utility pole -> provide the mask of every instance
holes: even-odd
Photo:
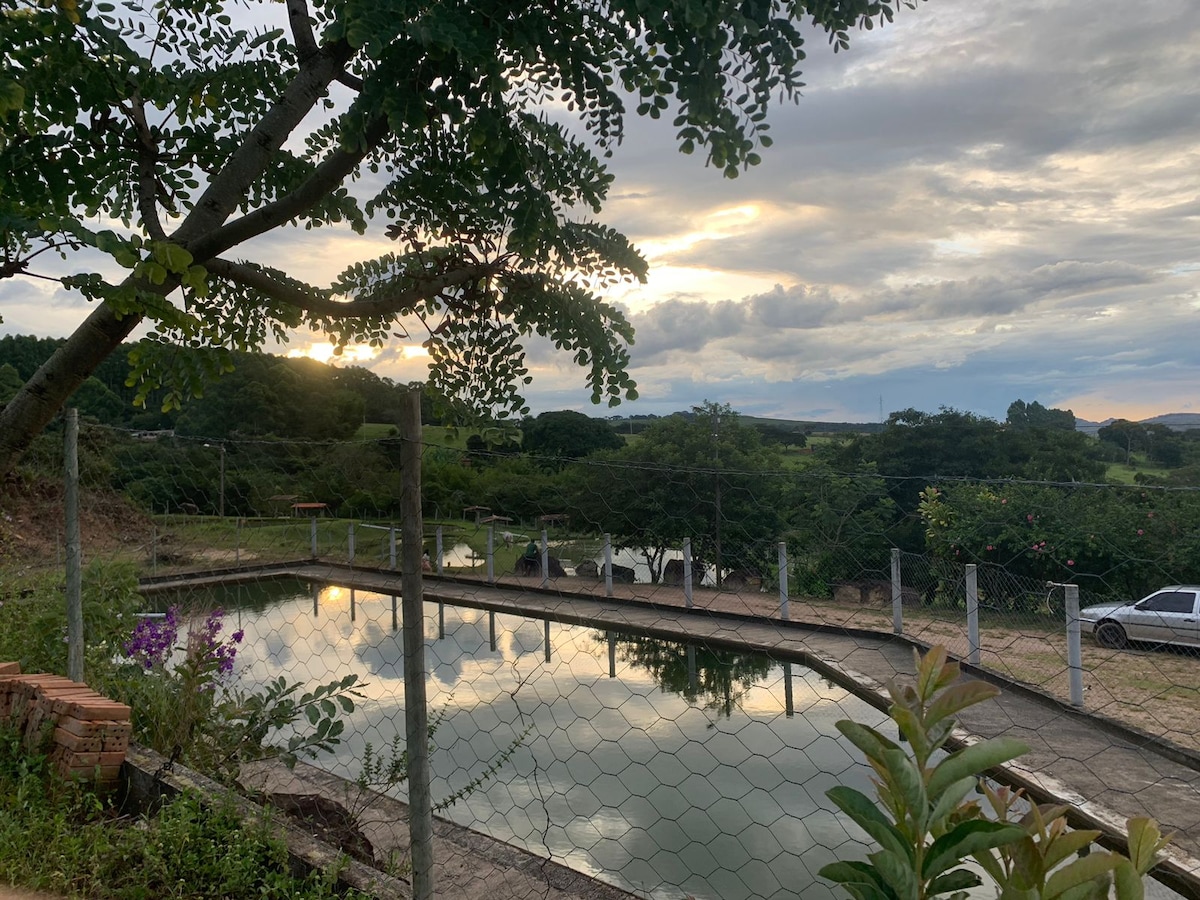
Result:
[[[722,585],[721,512],[721,477],[719,467],[719,458],[720,416],[719,411],[714,410],[713,421],[714,462],[716,483],[715,488],[715,532],[714,536],[715,578],[716,587],[720,589]]]

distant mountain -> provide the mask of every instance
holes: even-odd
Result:
[[[1200,429],[1200,413],[1168,413],[1140,420],[1141,424],[1160,424],[1176,431],[1184,431],[1192,429]],[[1076,418],[1076,429],[1093,435],[1102,427],[1112,424],[1117,419],[1110,417],[1100,422],[1093,422],[1080,418]]]

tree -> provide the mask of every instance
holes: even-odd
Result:
[[[1072,411],[1045,407],[1036,400],[1028,404],[1018,399],[1009,406],[1006,419],[1008,426],[1015,430],[1044,429],[1053,429],[1071,431],[1075,430],[1075,417]]]
[[[691,538],[694,559],[719,569],[768,569],[782,528],[776,494],[780,485],[767,475],[780,469],[779,451],[763,446],[757,430],[742,423],[731,407],[707,402],[689,415],[679,414],[659,420],[646,429],[639,440],[616,451],[603,452],[574,467],[566,481],[572,486],[574,519],[611,534],[617,546],[632,548],[644,556],[655,584],[660,580],[667,550],[679,549],[683,538]]]
[[[1113,444],[1124,450],[1126,465],[1130,464],[1133,450],[1146,449],[1146,426],[1141,423],[1123,419],[1118,419],[1100,428],[1096,434],[1100,441]]]
[[[228,369],[232,349],[252,349],[299,326],[328,332],[339,348],[353,341],[381,345],[393,332],[421,338],[431,357],[431,382],[439,394],[483,408],[523,411],[519,390],[529,379],[521,340],[536,332],[585,365],[594,401],[637,396],[626,370],[631,330],[624,316],[597,293],[608,284],[645,277],[646,263],[622,235],[585,217],[599,211],[612,179],[598,158],[623,138],[627,98],[635,96],[638,115],[671,116],[681,151],[697,150],[728,177],[758,161],[757,148],[770,144],[765,117],[772,98],[797,98],[804,55],[801,17],[827,32],[835,50],[848,46],[848,30],[891,19],[900,0],[691,4],[663,0],[557,3],[463,0],[288,1],[256,10],[270,25],[240,27],[219,0],[56,1],[0,0],[0,241],[0,276],[50,277],[34,267],[54,254],[70,258],[74,274],[55,279],[95,304],[89,317],[0,413],[0,472],[7,471],[80,383],[145,320],[151,325],[149,347],[133,354],[132,377],[145,394],[167,384],[166,405],[177,405],[206,376]],[[250,241],[286,226],[367,228],[377,221],[397,243],[396,251],[350,265],[327,287],[308,285],[280,268],[278,257],[247,258],[271,246]],[[545,113],[544,101],[559,101],[575,114],[584,133],[575,133]],[[173,367],[177,345],[207,349],[203,367]],[[121,223],[120,229],[95,229],[97,219]]]
[[[607,420],[592,418],[576,411],[564,410],[540,413],[536,418],[522,422],[522,447],[528,454],[560,460],[580,459],[600,450],[621,448],[625,443]]]
[[[7,403],[21,388],[23,382],[16,368],[8,363],[0,364],[0,403]]]

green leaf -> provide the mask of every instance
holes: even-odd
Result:
[[[985,682],[975,680],[952,685],[936,697],[926,710],[926,724],[931,725],[957,713],[961,710],[996,696],[1000,693],[999,688]]]
[[[1047,880],[1043,894],[1043,900],[1052,900],[1063,895],[1069,890],[1083,885],[1098,878],[1105,876],[1116,868],[1120,858],[1114,854],[1104,851],[1092,853],[1085,857],[1077,859],[1055,871]]]
[[[845,813],[869,835],[886,849],[898,854],[907,855],[911,861],[914,852],[902,835],[885,815],[862,793],[846,786],[837,786],[827,791],[826,795]]]
[[[882,850],[868,855],[879,874],[900,900],[917,900],[919,891],[916,874],[913,869],[912,860],[903,854],[896,854],[888,850]]]
[[[0,116],[5,116],[8,112],[19,110],[23,107],[25,99],[25,92],[21,85],[9,79],[0,78]]]
[[[892,749],[898,749],[898,745],[874,729],[849,720],[840,720],[834,724],[844,736],[869,758],[882,761],[882,755],[885,750]]]
[[[975,787],[977,783],[975,777],[967,777],[951,784],[945,790],[934,802],[934,807],[931,813],[930,824],[943,820],[953,812],[961,802]]]
[[[932,896],[953,891],[964,890],[981,885],[981,880],[977,874],[967,869],[955,869],[935,877],[926,887],[926,896]]]
[[[902,798],[910,813],[923,829],[926,820],[927,806],[925,785],[915,764],[904,751],[897,748],[883,751],[882,760],[891,782]]]
[[[969,820],[958,825],[948,833],[936,839],[928,850],[921,875],[928,880],[972,855],[1021,840],[1027,834],[1019,826],[984,820]]]
[[[1142,876],[1136,870],[1133,864],[1128,860],[1120,860],[1114,868],[1114,885],[1117,900],[1144,900],[1145,891]]]
[[[1148,817],[1134,817],[1127,820],[1129,859],[1138,874],[1145,874],[1154,865],[1161,850],[1170,840],[1169,836],[1163,836],[1156,822]]]
[[[963,748],[949,755],[936,766],[928,782],[929,795],[935,799],[952,784],[964,778],[981,774],[993,767],[1020,756],[1028,751],[1028,746],[1022,742],[1011,738],[993,738]]]
[[[871,865],[857,861],[841,861],[823,866],[817,874],[826,879],[842,885],[858,900],[898,900],[896,894],[882,879]]]

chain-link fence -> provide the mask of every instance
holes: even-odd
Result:
[[[870,771],[833,725],[848,718],[886,729],[880,682],[912,671],[911,647],[938,644],[1007,688],[1001,702],[962,724],[975,735],[1013,734],[1033,745],[1024,783],[1074,800],[1081,816],[1146,813],[1165,821],[1185,855],[1200,856],[1200,680],[1183,614],[1144,636],[1128,623],[1122,641],[1091,636],[1088,606],[1136,600],[1167,585],[1193,582],[1200,494],[1147,488],[924,479],[919,493],[875,475],[838,473],[799,457],[790,468],[765,470],[608,458],[568,461],[428,443],[422,447],[424,623],[434,801],[453,801],[437,814],[468,832],[438,826],[434,853],[442,886],[487,882],[490,892],[526,897],[582,873],[644,897],[834,896],[816,872],[830,861],[865,856],[866,838],[824,794],[837,783],[869,790]],[[298,683],[297,693],[319,693],[272,738],[278,743],[337,719],[315,764],[348,780],[340,795],[383,863],[406,859],[407,838],[388,797],[404,799],[404,657],[398,601],[403,563],[400,438],[334,443],[196,440],[83,426],[79,441],[86,633],[124,572],[134,570],[154,618],[109,623],[109,644],[89,638],[88,664],[138,653],[114,636],[134,623],[176,621],[179,642],[229,648],[231,697]],[[3,526],[10,573],[59,582],[68,550],[61,482],[31,476],[11,485]],[[338,792],[302,766],[291,774],[260,762],[254,777],[275,793]],[[61,652],[62,635],[46,623],[26,623],[46,655]],[[195,722],[157,734],[165,752],[181,752]],[[29,462],[31,473],[59,467],[58,450],[47,442]],[[11,629],[25,597],[3,595]]]

